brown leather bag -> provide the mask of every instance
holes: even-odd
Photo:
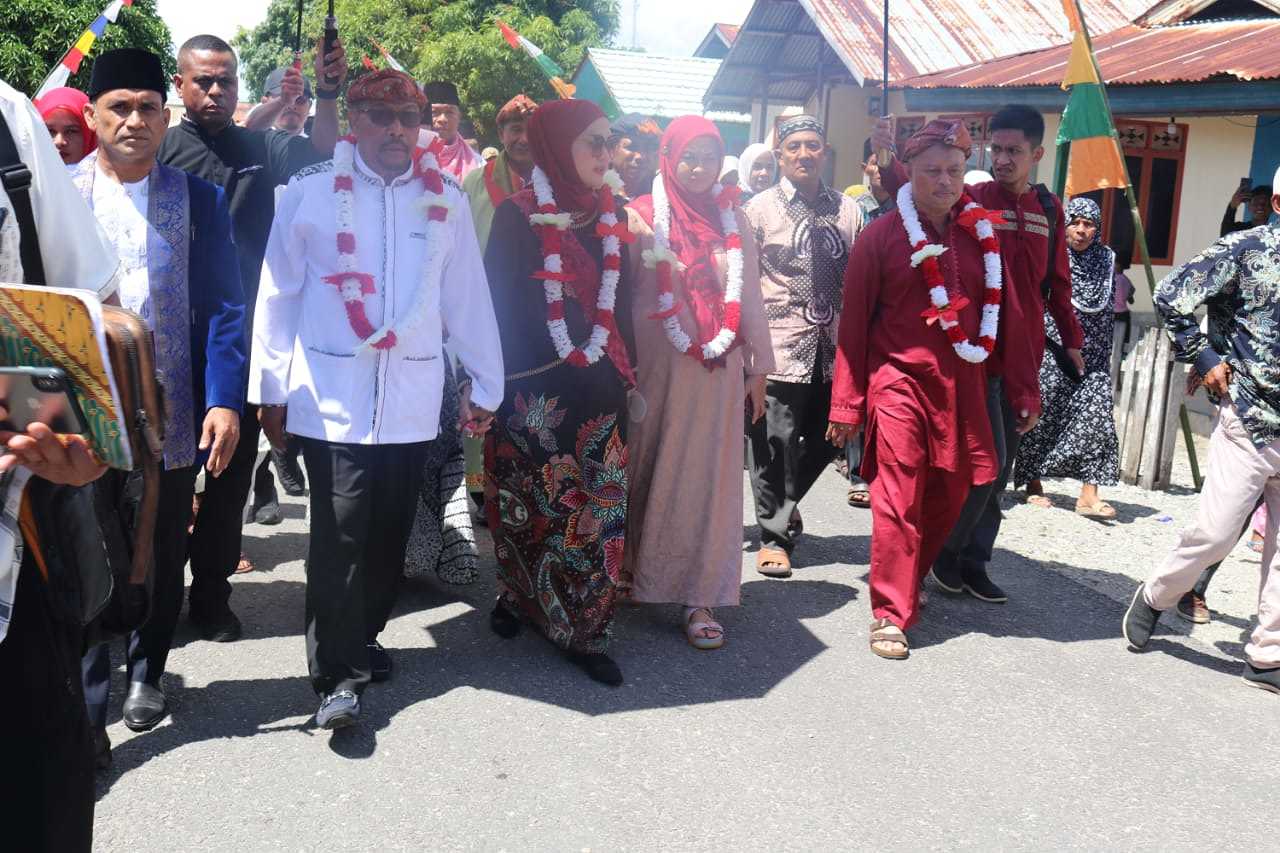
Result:
[[[165,417],[163,392],[156,376],[153,334],[139,315],[119,307],[104,305],[102,311],[109,356],[135,464],[132,472],[110,471],[95,484],[95,504],[115,582],[111,600],[97,621],[95,634],[101,639],[122,635],[141,627],[150,615],[153,583],[154,539],[159,500]]]

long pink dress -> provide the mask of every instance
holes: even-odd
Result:
[[[630,228],[639,237],[631,246],[635,300],[633,304],[639,390],[648,405],[643,421],[631,424],[628,445],[629,504],[625,561],[634,584],[630,595],[634,601],[704,607],[730,606],[739,604],[742,566],[744,417],[746,376],[772,373],[774,358],[760,289],[757,253],[750,226],[739,211],[738,220],[745,260],[739,345],[727,355],[725,366],[710,370],[672,346],[660,322],[649,317],[657,311],[656,274],[642,264],[641,253],[653,247],[653,231],[635,211],[629,211]],[[728,270],[723,252],[715,255],[723,288]],[[687,307],[680,318],[686,333],[696,328]]]

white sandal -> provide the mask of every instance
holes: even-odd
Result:
[[[714,615],[711,608],[701,607],[686,607],[684,613],[686,623],[685,634],[689,644],[700,650],[714,650],[723,646],[725,639],[724,627],[714,620]],[[691,621],[697,613],[706,613],[707,619],[698,621]],[[703,632],[716,634],[710,637],[705,636]]]

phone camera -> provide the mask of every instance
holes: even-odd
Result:
[[[33,379],[33,385],[36,390],[45,393],[56,393],[63,390],[63,385],[62,380],[58,377],[42,376],[38,376]]]

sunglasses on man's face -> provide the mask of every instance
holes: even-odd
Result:
[[[409,109],[398,111],[385,107],[371,107],[363,110],[373,124],[379,127],[388,127],[397,119],[402,128],[419,127],[422,121],[421,111],[417,109]]]
[[[606,137],[602,135],[597,134],[580,139],[581,144],[590,149],[592,155],[598,157],[604,155],[607,149],[608,141]]]

